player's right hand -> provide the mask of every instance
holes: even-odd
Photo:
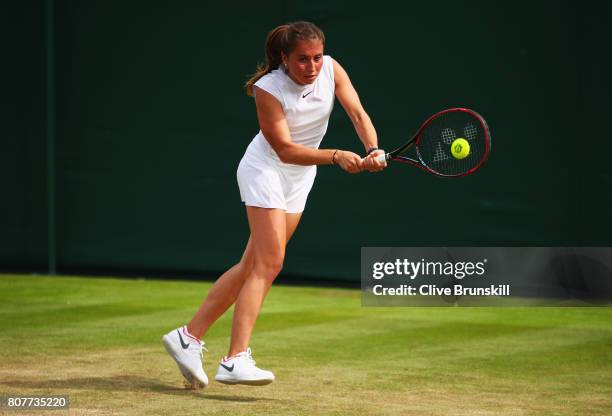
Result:
[[[384,150],[379,149],[369,154],[369,155],[364,158],[362,166],[364,170],[368,170],[370,172],[379,172],[386,168],[387,164],[386,160],[380,161],[378,156],[384,156],[385,154]]]

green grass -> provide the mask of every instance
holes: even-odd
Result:
[[[0,395],[68,394],[72,405],[66,414],[83,415],[119,414],[134,415],[307,415],[612,415],[612,308],[361,308],[358,290],[274,286],[266,300],[251,343],[258,365],[276,372],[277,381],[266,387],[226,386],[213,382],[203,391],[184,390],[180,374],[161,346],[160,336],[190,319],[209,288],[211,283],[146,280],[0,275]],[[205,337],[210,353],[205,355],[205,368],[210,378],[214,376],[217,360],[227,352],[231,313],[226,313]]]

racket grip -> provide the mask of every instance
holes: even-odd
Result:
[[[377,157],[377,161],[379,161],[381,163],[385,162],[387,158],[387,154],[384,153],[382,154]]]

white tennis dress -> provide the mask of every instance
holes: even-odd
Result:
[[[303,166],[283,163],[260,130],[249,145],[238,167],[237,176],[241,198],[245,205],[266,208],[278,208],[290,213],[299,213],[303,211],[316,175],[316,166]],[[280,67],[263,76],[254,85],[273,95],[282,106],[293,142],[312,148],[318,148],[326,132],[330,115],[333,108],[335,89],[332,58],[324,55],[322,68],[314,84],[300,85],[294,82]]]

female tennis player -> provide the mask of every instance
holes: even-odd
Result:
[[[209,382],[200,361],[204,344],[200,339],[208,329],[230,306],[235,303],[228,354],[220,362],[215,380],[228,384],[264,385],[274,381],[274,373],[256,367],[249,346],[249,340],[263,301],[272,283],[282,268],[287,243],[298,225],[316,174],[316,165],[336,164],[348,173],[357,173],[362,171],[379,172],[387,163],[376,160],[379,153],[376,131],[345,71],[334,59],[324,54],[324,33],[312,23],[297,22],[276,27],[266,36],[265,63],[246,84],[247,95],[254,96],[260,130],[248,147],[238,167],[237,178],[241,197],[245,204],[251,236],[240,261],[221,276],[212,287],[203,303],[188,325],[175,329],[163,337],[163,344],[193,388],[205,387]],[[350,118],[366,150],[365,158],[346,150],[318,149],[327,128],[336,96]]]

